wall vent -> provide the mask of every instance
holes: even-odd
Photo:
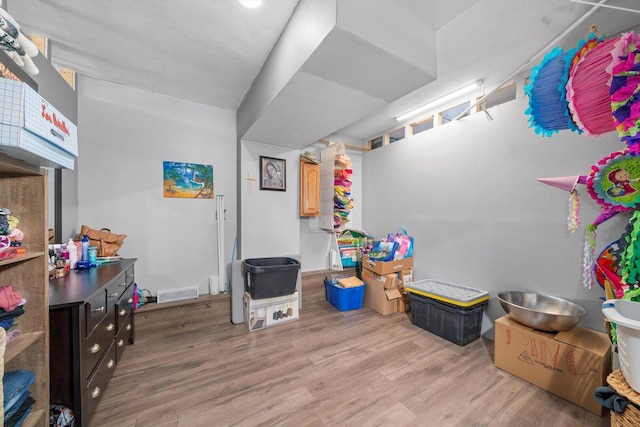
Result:
[[[179,288],[160,290],[157,291],[157,304],[172,302],[188,299],[199,298],[199,290],[197,286],[192,286],[190,287]]]

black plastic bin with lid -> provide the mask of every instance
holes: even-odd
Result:
[[[295,259],[283,257],[274,257],[270,258],[256,258],[244,260],[242,264],[245,283],[245,291],[249,293],[252,299],[259,299],[277,297],[289,295],[294,293],[296,289],[297,278],[300,267],[300,263]]]

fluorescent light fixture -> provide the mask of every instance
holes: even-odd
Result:
[[[255,9],[261,6],[262,4],[262,0],[237,0],[241,5],[247,8],[251,9]]]
[[[438,105],[450,100],[457,98],[463,94],[468,92],[481,86],[483,82],[481,79],[469,85],[455,91],[441,97],[422,106],[417,108],[395,118],[397,121],[401,122],[413,116],[430,109],[431,108]]]

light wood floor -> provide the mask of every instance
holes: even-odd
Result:
[[[493,342],[483,338],[460,347],[413,325],[407,315],[399,313],[383,316],[367,308],[341,313],[324,300],[324,292],[307,293],[299,320],[250,333],[243,324],[234,325],[227,321],[208,327],[185,331],[180,327],[147,337],[137,335],[135,344],[126,350],[92,420],[91,426],[178,426],[182,427],[217,426],[507,426],[609,426],[609,414],[599,417],[493,366]]]

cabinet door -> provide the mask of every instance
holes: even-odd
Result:
[[[320,166],[321,165],[302,161],[300,163],[300,216],[318,216],[320,212]]]

